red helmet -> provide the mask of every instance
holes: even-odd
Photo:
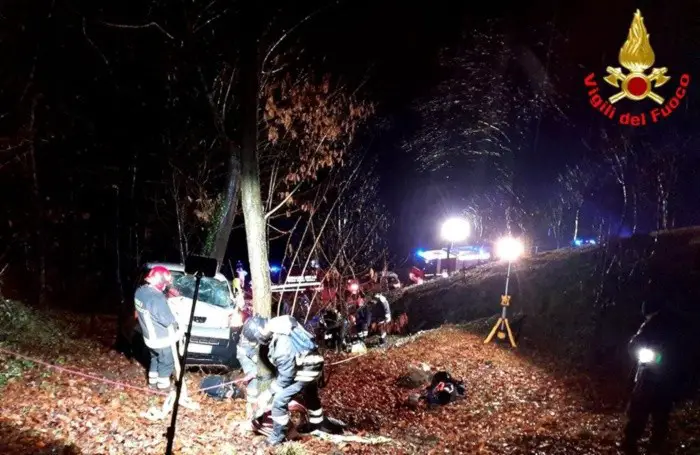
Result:
[[[145,278],[145,281],[157,289],[162,291],[168,284],[172,283],[172,275],[170,271],[166,268],[162,266],[156,266],[149,270],[149,271]]]

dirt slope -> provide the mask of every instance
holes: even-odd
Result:
[[[700,289],[700,228],[689,228],[648,236],[638,236],[601,247],[578,249],[564,249],[532,256],[514,263],[510,283],[511,304],[510,313],[516,321],[525,316],[518,328],[522,343],[578,364],[608,368],[620,364],[627,368],[626,342],[642,321],[640,303],[655,293],[661,294],[664,300],[697,318],[700,307],[697,297]],[[395,312],[407,312],[410,327],[413,331],[440,326],[445,323],[461,323],[481,318],[494,317],[500,312],[500,296],[504,291],[507,264],[491,263],[460,273],[455,276],[408,288],[394,295],[392,304]],[[486,333],[496,319],[471,326],[480,334]],[[650,276],[654,277],[653,285],[647,285]]]

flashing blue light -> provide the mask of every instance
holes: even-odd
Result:
[[[590,241],[589,239],[589,244],[594,245],[598,244],[597,243],[595,240],[591,239]]]
[[[424,253],[425,253],[424,250],[420,249],[416,251],[416,255],[421,256],[419,257],[423,257]]]
[[[575,246],[582,246],[583,242],[583,240],[576,238],[578,239],[575,239],[573,243],[574,243]]]
[[[278,266],[270,266],[270,268],[271,272],[276,273],[280,271],[282,269]]]

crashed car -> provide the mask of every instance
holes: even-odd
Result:
[[[185,362],[188,365],[202,365],[223,366],[229,368],[239,368],[240,366],[236,358],[236,348],[242,322],[239,312],[235,307],[233,294],[227,278],[218,272],[213,278],[205,277],[201,279],[192,327],[191,335]],[[137,286],[143,283],[143,278],[154,266],[163,266],[171,272],[173,279],[174,296],[169,296],[168,301],[180,327],[186,327],[190,316],[195,285],[195,277],[185,273],[183,264],[161,263],[147,263],[138,275]],[[132,325],[133,334],[131,334],[132,350],[138,353],[145,350],[140,324],[136,323]]]

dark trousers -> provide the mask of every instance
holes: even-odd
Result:
[[[158,387],[164,389],[170,387],[170,377],[174,370],[174,362],[173,351],[169,346],[165,348],[155,349],[149,349],[150,353],[149,378],[149,384],[157,384]]]
[[[673,395],[670,386],[663,383],[656,383],[640,381],[635,386],[627,410],[627,421],[624,432],[626,443],[635,443],[641,438],[650,417],[652,421],[651,440],[652,444],[662,444],[666,441],[669,430],[669,420],[673,405]]]

